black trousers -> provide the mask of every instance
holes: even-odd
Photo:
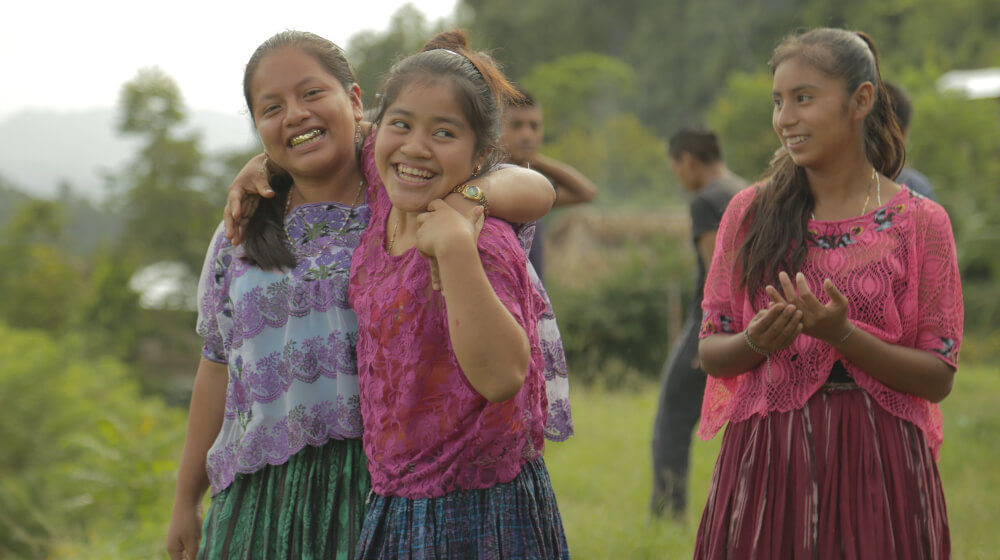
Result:
[[[650,510],[656,516],[667,514],[674,517],[682,516],[686,507],[690,447],[693,430],[699,419],[707,375],[699,368],[691,367],[697,355],[698,335],[701,321],[689,318],[680,337],[669,355],[661,376],[661,386],[658,407],[654,423],[652,441],[652,464],[653,480]]]

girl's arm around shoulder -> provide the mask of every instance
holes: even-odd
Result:
[[[496,169],[468,182],[481,188],[489,205],[489,215],[514,224],[533,222],[543,218],[551,209],[555,203],[556,193],[550,182],[542,175],[536,171],[514,165],[502,165]],[[456,193],[445,197],[448,203],[464,214],[476,203],[464,199],[461,195]]]
[[[524,328],[524,309],[530,302],[509,301],[518,296],[517,285],[529,285],[523,253],[514,249],[518,246],[512,232],[499,221],[491,220],[483,230],[483,237],[503,236],[509,246],[507,251],[484,251],[482,256],[476,240],[474,220],[482,220],[481,210],[475,207],[468,216],[464,216],[440,201],[434,201],[422,217],[417,244],[422,253],[437,259],[441,289],[446,303],[448,325],[452,346],[459,364],[470,383],[483,397],[492,402],[504,401],[517,394],[524,382],[531,360],[529,341]],[[510,306],[498,294],[497,289],[504,295]]]

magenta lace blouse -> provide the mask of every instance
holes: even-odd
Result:
[[[444,297],[430,288],[428,262],[415,248],[400,256],[389,256],[384,249],[385,224],[391,204],[383,188],[373,188],[374,204],[372,219],[354,255],[348,298],[358,317],[358,377],[364,426],[364,443],[375,493],[412,498],[436,497],[459,489],[482,489],[513,480],[523,464],[542,455],[547,403],[537,325],[544,306],[528,275],[525,257],[511,228],[500,220],[488,217],[479,239],[480,258],[496,293],[527,334],[532,348],[530,367],[523,387],[515,397],[500,403],[490,403],[472,388],[461,370],[451,348]],[[373,162],[366,157],[366,169]]]
[[[949,217],[941,206],[904,187],[883,206],[858,218],[839,221],[811,221],[808,226],[814,237],[802,269],[812,291],[823,301],[822,279],[829,278],[850,301],[849,317],[858,327],[886,341],[931,352],[953,367],[957,367],[964,312],[954,241]],[[769,379],[765,362],[745,374],[726,379],[709,377],[704,396],[699,436],[711,438],[727,421],[741,421],[753,415],[800,408],[826,380],[835,362],[841,360],[856,383],[892,414],[912,422],[923,430],[935,455],[942,441],[941,416],[938,406],[926,400],[890,389],[841,356],[833,347],[809,336],[799,336],[790,348],[772,354]],[[739,286],[738,249],[746,233],[740,224],[758,188],[750,187],[734,196],[723,217],[705,290],[701,336],[741,332],[759,309],[767,306],[766,293],[750,294]]]

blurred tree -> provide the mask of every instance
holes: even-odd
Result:
[[[944,68],[970,68],[996,65],[1000,57],[1000,4],[994,0],[961,0],[945,3],[934,0],[890,0],[874,4],[857,0],[760,0],[748,2],[733,0],[631,0],[613,3],[590,0],[558,0],[511,4],[504,0],[461,0],[461,24],[470,28],[473,37],[496,48],[510,75],[518,80],[536,65],[578,52],[596,52],[618,57],[634,68],[639,93],[635,109],[644,123],[663,136],[712,105],[730,71],[756,72],[764,69],[773,47],[787,34],[802,27],[835,26],[865,30],[874,37],[885,64],[898,67],[921,65],[927,58]]]
[[[393,63],[410,54],[417,52],[432,35],[443,28],[443,22],[433,26],[428,23],[424,14],[411,4],[405,4],[392,15],[388,28],[385,32],[364,31],[351,37],[346,50],[358,77],[358,82],[362,89],[364,107],[376,111],[377,105],[375,97],[380,79],[389,69]]]
[[[0,293],[5,294],[0,300],[0,320],[21,328],[45,329],[55,333],[65,333],[82,278],[76,262],[59,247],[63,238],[63,208],[56,202],[30,199],[11,217],[3,231],[0,244],[0,262],[5,263],[0,269]]]
[[[559,58],[549,62],[538,63],[519,82],[541,103],[544,114],[546,139],[556,140],[562,135],[573,129],[589,132],[599,129],[607,118],[632,111],[635,98],[635,74],[631,67],[619,59],[598,53],[586,52]]]
[[[652,131],[645,128],[633,111],[635,95],[635,75],[631,68],[621,60],[597,53],[581,53],[538,64],[520,82],[541,104],[545,122],[545,140],[541,152],[573,165],[599,186],[599,199],[606,204],[617,204],[627,200],[634,203],[648,202],[657,197],[676,194],[673,189],[667,189],[670,175],[664,144]]]
[[[720,94],[706,112],[705,120],[709,127],[716,131],[721,143],[727,166],[736,173],[752,181],[766,172],[771,158],[779,143],[771,125],[772,102],[770,93],[772,84],[770,73],[765,71],[753,73],[734,72],[729,75]]]
[[[142,149],[121,175],[113,178],[116,201],[127,218],[120,246],[139,266],[166,260],[183,261],[192,272],[200,270],[207,244],[219,220],[219,208],[208,203],[204,191],[203,157],[199,148],[200,134],[193,133],[185,137],[175,137],[175,128],[185,120],[183,102],[175,82],[158,68],[147,68],[140,71],[134,79],[123,86],[120,101],[119,131],[124,134],[137,136],[145,140]],[[215,190],[221,187],[209,185]]]

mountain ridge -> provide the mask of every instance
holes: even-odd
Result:
[[[33,109],[16,112],[0,121],[0,176],[9,187],[33,197],[52,198],[59,195],[66,184],[75,195],[95,201],[105,198],[104,174],[120,172],[124,165],[134,157],[141,145],[139,140],[121,135],[116,129],[117,111],[111,107],[85,110],[57,112]],[[186,121],[177,127],[180,135],[198,131],[201,135],[201,150],[207,155],[251,148],[258,143],[247,116],[195,109],[188,111]]]

